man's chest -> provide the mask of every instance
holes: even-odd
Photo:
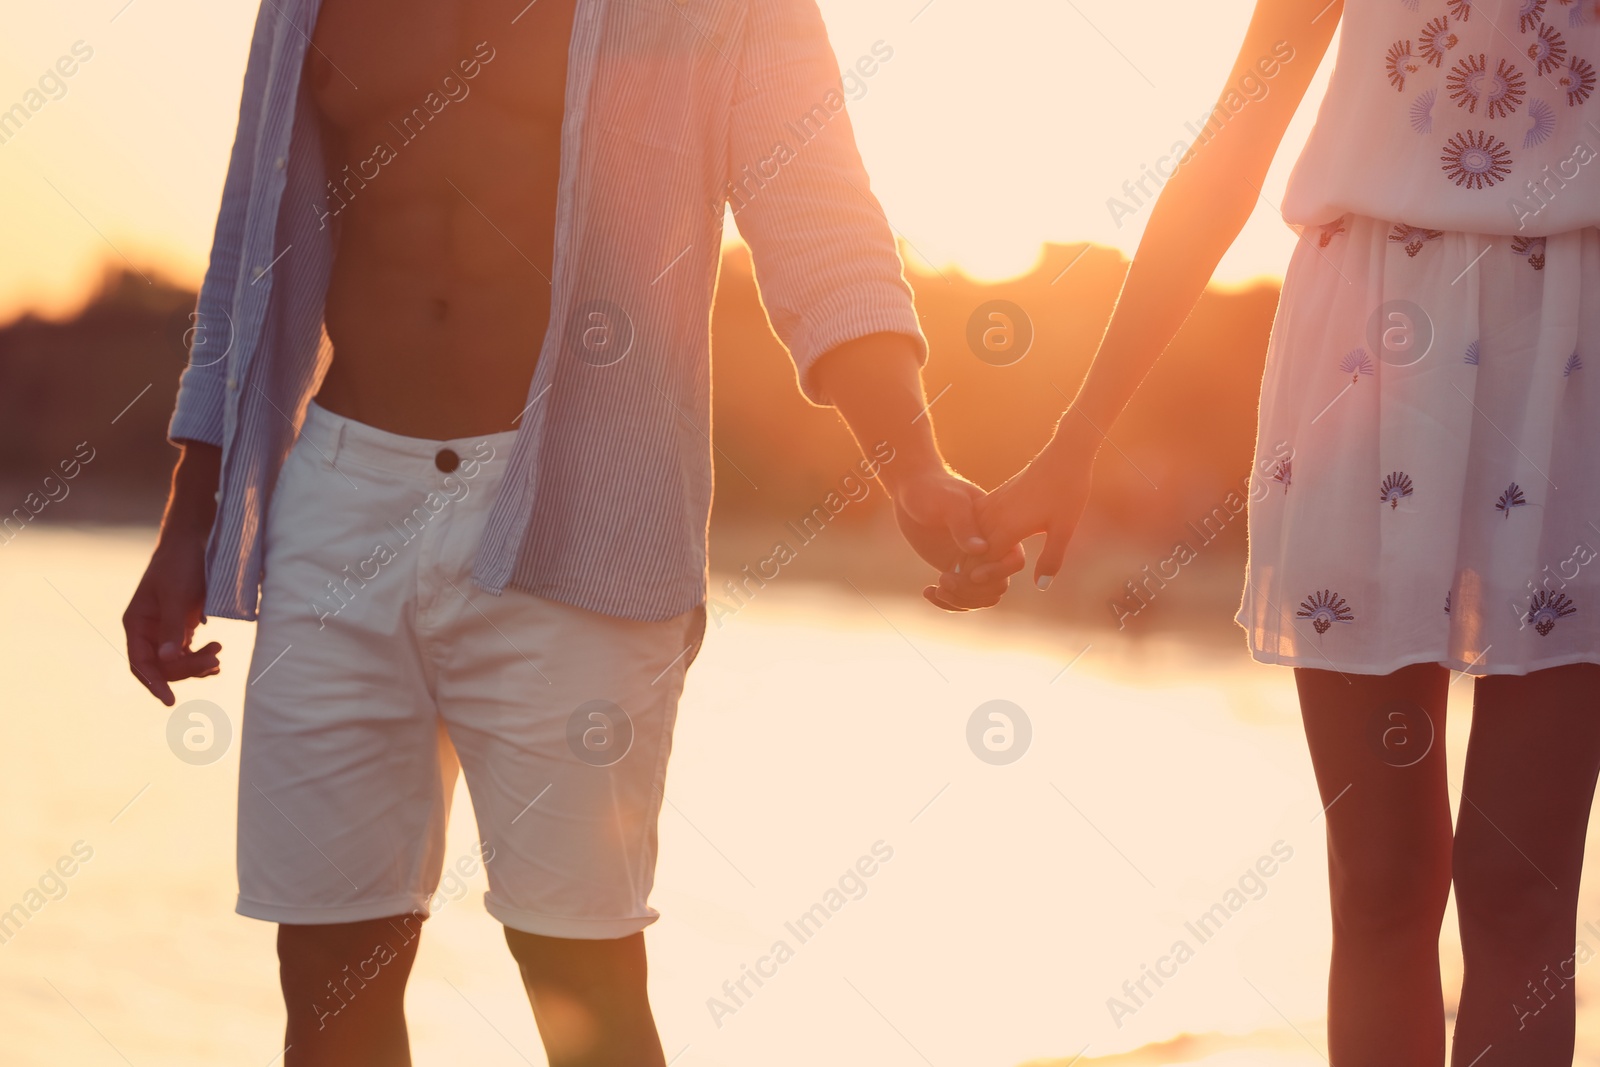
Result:
[[[510,111],[560,126],[574,11],[580,0],[335,0],[322,0],[306,61],[305,80],[323,116],[335,126],[349,131],[387,122],[424,103],[429,94],[455,102],[474,94]]]

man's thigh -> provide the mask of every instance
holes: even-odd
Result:
[[[508,927],[547,937],[582,939],[626,937],[654,921],[658,913],[648,905],[656,859],[658,818],[677,707],[688,665],[696,655],[705,628],[703,608],[658,623],[613,618],[512,590],[494,597],[473,590],[448,625],[449,645],[439,653],[438,703],[463,769],[477,816],[489,886],[485,908]]]

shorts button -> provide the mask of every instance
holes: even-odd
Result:
[[[456,470],[460,463],[459,455],[452,450],[447,448],[439,451],[435,458],[435,465],[442,472],[448,473]]]

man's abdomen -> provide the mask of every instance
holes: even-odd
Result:
[[[512,24],[514,12],[481,0],[429,5],[416,1],[380,6],[368,0],[325,0],[305,72],[320,114],[330,183],[318,212],[339,229],[339,243],[323,316],[335,353],[317,400],[331,410],[393,433],[437,439],[510,429],[521,410],[548,323],[565,72],[572,0],[543,0]]]

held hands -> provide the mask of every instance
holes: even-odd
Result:
[[[1009,542],[1011,549],[994,552],[990,546],[1000,544],[985,537],[979,526],[978,510],[985,496],[980,488],[946,469],[932,468],[896,483],[891,491],[898,525],[907,541],[922,559],[944,572],[938,585],[925,587],[923,595],[931,603],[947,611],[963,611],[995,605],[1008,588],[1010,576],[1023,568],[1026,559],[1019,543]],[[980,557],[990,560],[982,579],[960,572],[962,560]]]
[[[1061,568],[1065,553],[1085,508],[1091,485],[1094,449],[1058,436],[1027,466],[978,504],[978,518],[984,538],[993,546],[1019,545],[1014,551],[1020,555],[1020,542],[1041,532],[1047,538],[1035,566],[1035,585],[1043,591]],[[1009,554],[999,558],[979,553],[978,558],[965,561],[958,573],[950,571],[941,576],[941,589],[947,581],[963,582],[979,589],[990,589],[1021,569],[1022,561]]]

